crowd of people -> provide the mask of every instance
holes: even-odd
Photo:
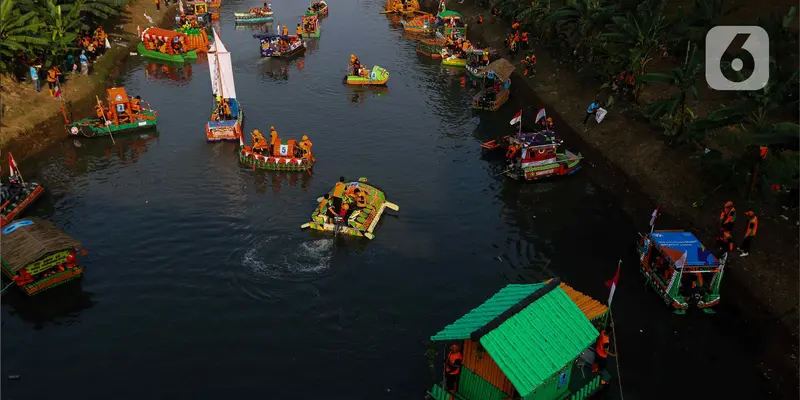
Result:
[[[182,39],[182,37],[176,37],[177,40],[163,40],[158,38],[154,38],[150,39],[145,38],[143,42],[146,49],[149,50],[171,55],[184,53],[186,49]]]
[[[229,99],[218,96],[216,98],[216,103],[217,105],[212,113],[211,117],[212,121],[219,121],[230,120],[235,119],[232,113]]]
[[[468,52],[474,48],[471,42],[459,34],[454,31],[445,37],[446,44],[443,50],[443,59],[465,59]],[[488,53],[486,59],[488,62]]]
[[[313,159],[312,147],[313,145],[307,135],[303,135],[297,147],[292,150],[292,154],[280,154],[280,148],[281,140],[277,131],[274,126],[270,126],[270,138],[269,143],[257,128],[251,134],[253,141],[253,152],[261,154],[267,154],[276,157],[284,157],[289,156],[297,158],[309,159]]]
[[[262,8],[254,7],[252,7],[249,11],[249,13],[253,15],[262,16],[271,15],[272,11],[271,6],[271,4],[264,3]]]

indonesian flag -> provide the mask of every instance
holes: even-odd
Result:
[[[618,282],[620,271],[620,265],[618,265],[618,270],[617,268],[616,274],[614,278],[606,282],[606,286],[610,288],[610,294],[608,300],[608,304],[610,307],[612,300]]]
[[[537,114],[535,119],[535,123],[537,123],[542,119],[546,118],[546,113],[544,107],[540,108]]]
[[[18,168],[17,164],[14,159],[12,154],[9,152],[8,160],[9,162],[10,177],[13,178],[18,175],[21,179],[21,175]]]
[[[518,123],[521,123],[522,114],[522,110],[520,110],[514,117],[510,122],[510,125],[514,125]]]
[[[445,0],[441,0],[440,4],[439,11],[442,12],[446,11]]]

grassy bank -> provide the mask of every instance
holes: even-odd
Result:
[[[138,41],[137,27],[145,28],[152,25],[144,15],[150,16],[155,24],[161,26],[171,26],[175,5],[169,8],[163,7],[158,12],[152,0],[137,0],[124,8],[123,13],[115,20],[106,24],[105,28],[112,46],[104,55],[96,59],[88,75],[66,73],[66,82],[62,88],[63,102],[48,95],[46,81],[41,92],[37,93],[29,79],[24,82],[17,82],[10,76],[0,76],[0,96],[2,96],[2,126],[0,126],[0,148],[11,151],[19,162],[33,155],[53,142],[64,138],[62,103],[65,109],[85,110],[95,103],[95,94],[104,100],[103,91],[119,71],[119,67],[131,53],[135,52]],[[82,114],[73,116],[81,119]]]
[[[757,241],[749,257],[741,259],[736,251],[731,255],[722,300],[731,304],[743,314],[749,325],[742,330],[766,341],[753,349],[764,362],[763,373],[785,392],[796,392],[797,379],[796,340],[798,325],[798,239],[795,213],[790,215],[777,205],[774,198],[748,197],[745,190],[716,189],[710,178],[693,159],[694,153],[683,147],[669,146],[650,124],[635,113],[623,113],[620,104],[612,109],[602,124],[591,124],[585,130],[582,123],[587,105],[598,96],[600,82],[587,80],[578,75],[573,65],[563,64],[534,40],[533,45],[538,59],[537,76],[529,79],[520,75],[523,68],[519,60],[513,60],[518,72],[512,79],[516,90],[523,86],[546,104],[548,113],[556,116],[556,128],[567,124],[590,149],[584,153],[591,162],[586,172],[599,184],[618,196],[626,211],[638,221],[641,229],[646,229],[650,213],[658,202],[668,217],[658,220],[661,229],[685,229],[694,231],[704,243],[713,247],[718,227],[717,217],[723,202],[730,200],[736,203],[740,220],[734,233],[737,243],[743,238],[745,211],[752,208],[759,216],[760,224]],[[469,37],[501,51],[503,57],[509,57],[503,46],[504,36],[511,27],[506,21],[494,21],[489,10],[477,7],[471,2],[448,2],[448,7],[463,14],[469,24]],[[527,115],[532,118],[539,105],[530,103]],[[662,62],[655,70],[668,70],[674,66]],[[710,97],[706,102],[725,102],[726,98]],[[484,15],[484,24],[475,24],[478,15]]]

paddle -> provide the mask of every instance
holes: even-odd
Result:
[[[110,127],[106,118],[105,113],[103,113],[103,117],[104,123],[107,129],[107,131],[112,140],[112,144],[115,144],[115,141],[111,132]],[[98,96],[96,94],[96,99],[102,110],[102,102],[100,101]]]

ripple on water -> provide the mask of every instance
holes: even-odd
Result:
[[[251,283],[263,283],[273,280],[289,281],[293,282],[314,280],[327,275],[331,272],[331,262],[334,245],[334,238],[311,238],[299,242],[294,238],[285,236],[273,235],[261,239],[257,239],[246,249],[238,249],[235,253],[241,254],[240,259],[240,264],[244,271],[243,277]],[[250,286],[243,283],[242,286]],[[247,287],[243,287],[246,292]]]

